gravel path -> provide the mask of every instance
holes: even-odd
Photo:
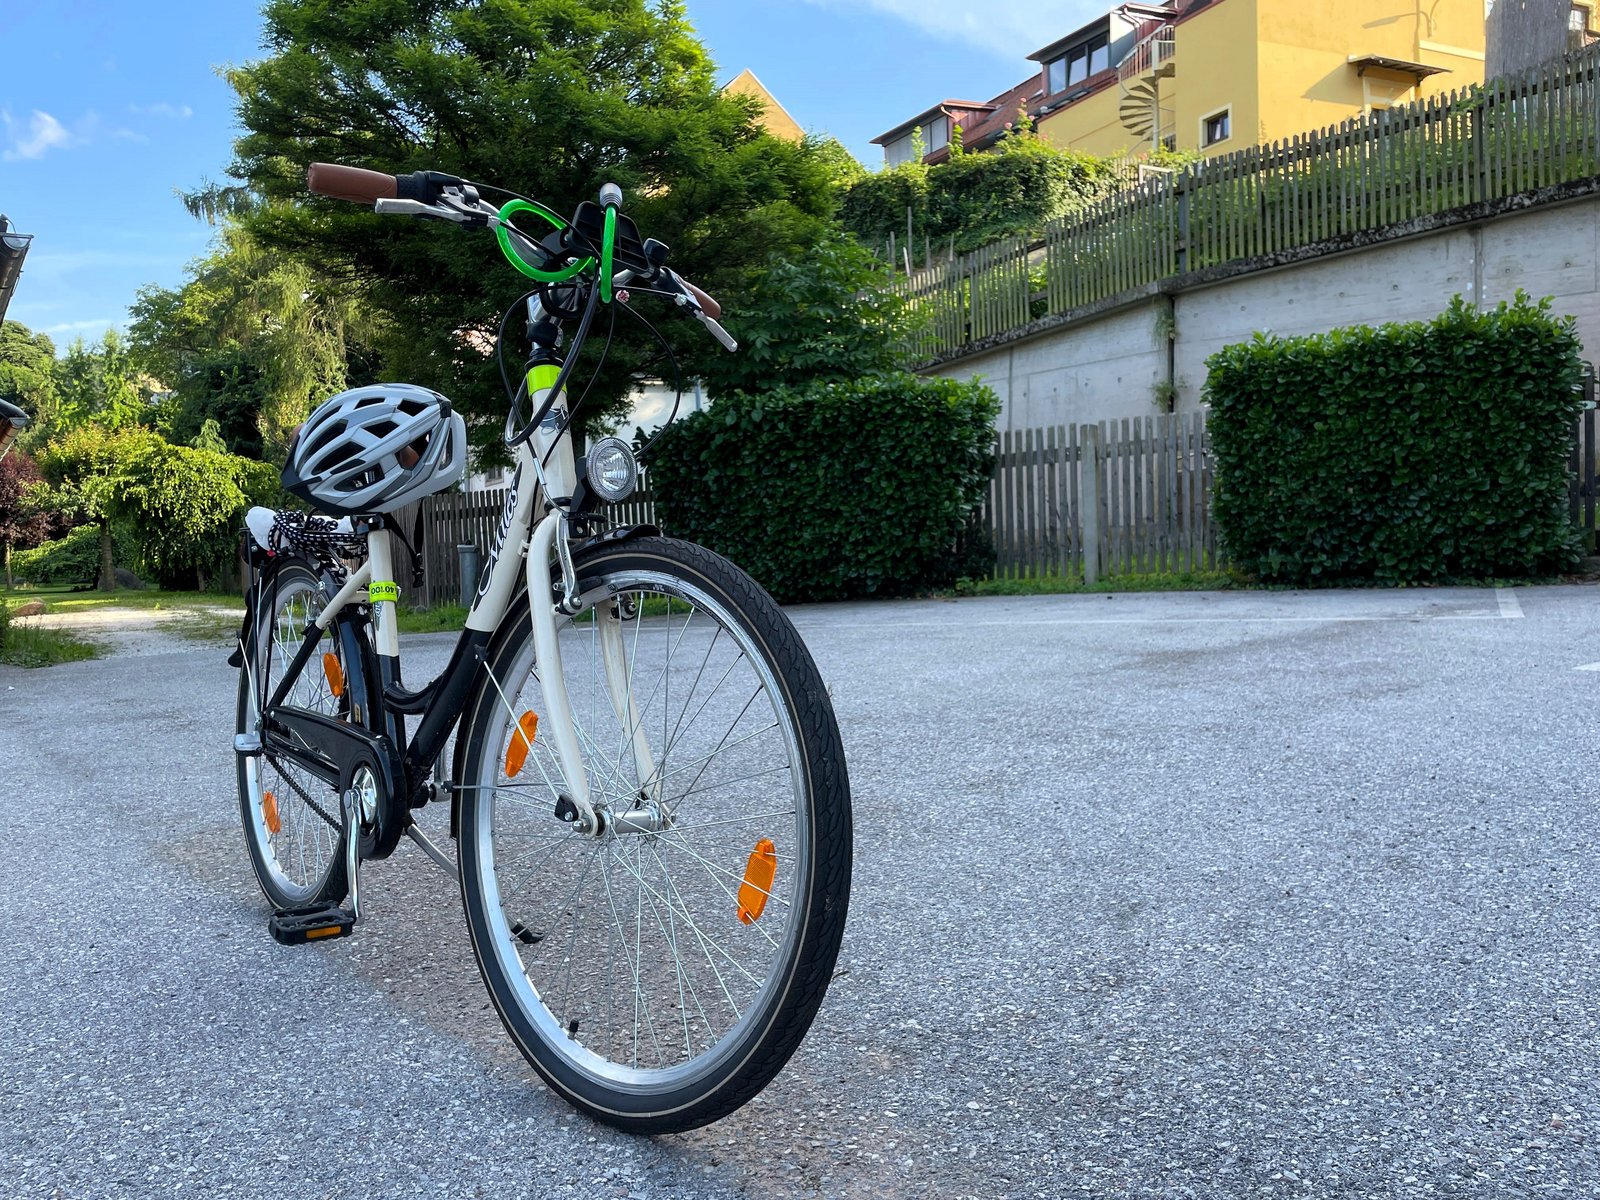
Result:
[[[847,745],[857,808],[856,886],[839,978],[808,1041],[773,1087],[725,1123],[685,1136],[633,1139],[590,1124],[550,1097],[503,1036],[475,973],[453,884],[409,848],[363,874],[364,926],[352,940],[288,950],[271,942],[239,834],[229,742],[234,681],[221,646],[185,642],[37,672],[0,671],[0,1181],[4,1196],[501,1197],[1600,1197],[1600,812],[1595,802],[1600,591],[1578,588],[1058,597],[802,607],[792,610],[830,683]],[[409,679],[423,680],[445,660],[448,637],[409,639]]]
[[[231,636],[227,623],[236,626],[243,616],[243,606],[218,605],[190,605],[175,609],[109,606],[78,611],[53,612],[17,619],[19,623],[68,630],[98,645],[108,654],[131,655],[168,654],[192,647],[195,641],[227,641]]]

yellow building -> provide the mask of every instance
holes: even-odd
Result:
[[[1217,155],[1332,125],[1372,111],[1483,82],[1485,35],[1484,0],[1168,0],[1158,3],[1126,3],[1030,55],[1039,72],[990,102],[945,101],[880,136],[888,165],[908,160],[919,129],[929,163],[944,159],[953,127],[960,124],[965,148],[987,149],[1026,111],[1042,137],[1056,145],[1107,157],[1162,147]]]
[[[729,94],[754,97],[762,107],[762,125],[770,135],[784,140],[799,141],[804,138],[804,131],[798,124],[749,69],[745,69],[721,89]]]

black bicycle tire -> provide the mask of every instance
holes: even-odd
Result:
[[[328,872],[310,895],[294,895],[279,887],[267,864],[264,851],[255,835],[245,756],[236,754],[236,776],[240,814],[247,851],[258,883],[269,902],[278,910],[311,904],[338,904],[349,892],[343,853],[331,853]],[[255,664],[262,618],[260,610],[253,608],[243,650],[245,661],[240,667],[236,711],[236,733],[245,732],[244,728],[252,683],[252,668]],[[318,582],[317,570],[307,561],[296,558],[281,558],[272,564],[268,578],[264,581],[261,603],[267,613],[276,613],[279,590],[287,574],[290,578],[298,571],[315,586]],[[347,673],[361,670],[359,664],[346,664]]]
[[[657,1094],[608,1088],[576,1070],[558,1048],[550,1047],[518,1004],[496,958],[484,950],[492,934],[483,897],[477,891],[477,839],[473,834],[485,789],[459,772],[461,892],[470,937],[484,983],[510,1037],[543,1080],[573,1106],[604,1123],[638,1134],[678,1132],[710,1123],[739,1108],[766,1087],[791,1057],[815,1019],[834,971],[845,924],[850,886],[852,825],[848,778],[841,740],[825,686],[808,650],[786,615],[755,581],[725,558],[692,544],[658,536],[593,549],[576,562],[580,578],[641,566],[670,567],[713,593],[757,641],[784,690],[801,739],[815,845],[802,930],[784,978],[760,1021],[742,1036],[726,1068],[702,1082]],[[499,713],[496,690],[486,683],[465,708],[460,735],[464,748],[457,761],[469,771],[485,757],[484,741]],[[507,657],[520,654],[531,633],[531,618],[525,605],[508,617],[505,633],[497,639],[487,664],[494,672]]]

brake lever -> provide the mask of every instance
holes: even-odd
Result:
[[[713,318],[709,316],[684,286],[681,277],[663,266],[660,273],[667,277],[676,289],[672,297],[678,305],[687,309],[712,335],[725,349],[731,352],[738,350],[739,343]]]
[[[737,351],[739,344],[718,322],[694,306],[692,310],[694,315],[723,346],[729,352]]]
[[[384,198],[374,201],[374,212],[385,215],[408,215],[434,219],[441,219],[459,223],[465,223],[474,219],[474,215],[439,206],[429,205],[420,201],[405,199]]]

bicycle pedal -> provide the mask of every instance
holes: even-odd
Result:
[[[269,922],[269,930],[276,941],[284,945],[296,945],[314,941],[345,937],[353,933],[357,921],[350,912],[339,906],[329,904],[275,911]]]

